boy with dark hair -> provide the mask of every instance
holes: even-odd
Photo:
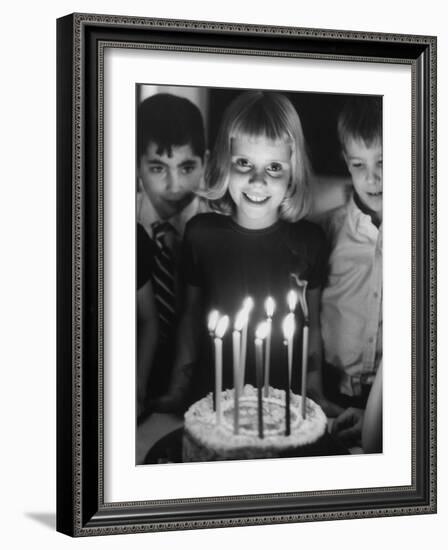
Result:
[[[354,421],[353,410],[363,410],[379,364],[382,358],[382,113],[381,97],[356,96],[349,100],[341,112],[338,122],[338,133],[344,159],[352,180],[353,190],[347,204],[331,212],[324,225],[330,241],[329,275],[327,285],[322,294],[321,321],[324,352],[326,367],[324,371],[324,385],[328,398],[340,407],[342,415],[334,424],[341,437],[360,433],[361,412]]]
[[[201,204],[196,194],[201,185],[207,154],[205,143],[203,119],[198,107],[186,98],[162,93],[149,97],[139,105],[137,115],[137,170],[138,178],[137,201],[137,373],[137,415],[141,419],[145,412],[148,400],[163,395],[170,379],[179,294],[178,268],[179,247],[187,221],[201,210]]]

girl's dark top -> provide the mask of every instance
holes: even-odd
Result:
[[[281,388],[286,386],[287,374],[286,348],[283,343],[282,322],[289,310],[286,301],[288,291],[295,288],[293,274],[308,282],[308,289],[320,288],[326,279],[327,249],[324,234],[316,224],[302,220],[293,224],[280,220],[270,227],[259,230],[252,230],[241,227],[228,216],[210,213],[197,215],[187,225],[183,243],[181,272],[187,284],[201,288],[204,306],[202,318],[198,320],[201,331],[200,357],[195,371],[194,390],[191,400],[198,399],[214,389],[214,360],[212,340],[207,331],[207,318],[210,311],[217,308],[221,315],[229,314],[230,324],[223,341],[223,388],[233,387],[232,331],[236,315],[241,308],[245,297],[253,297],[254,304],[249,323],[245,382],[255,385],[256,377],[254,358],[254,335],[257,325],[266,318],[264,304],[267,297],[272,295],[276,304],[272,325],[270,385]],[[299,304],[296,309],[296,332],[293,374],[293,390],[297,392],[299,379],[303,320]]]

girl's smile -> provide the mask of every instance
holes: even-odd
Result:
[[[251,203],[257,204],[261,205],[267,202],[270,198],[270,196],[261,196],[247,193],[243,193],[243,197],[248,201]]]
[[[240,225],[251,229],[261,229],[271,225],[277,221],[279,208],[286,194],[291,178],[291,144],[281,141],[274,141],[264,137],[255,137],[241,136],[232,139],[231,148],[231,167],[229,185],[229,191],[236,208],[235,219]]]

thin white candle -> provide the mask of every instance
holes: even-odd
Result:
[[[213,310],[208,314],[207,325],[208,330],[211,340],[212,348],[214,345],[214,335],[217,324],[219,320],[220,315],[217,310]],[[216,394],[214,394],[213,404],[213,408],[216,412]],[[215,347],[215,381],[216,379],[216,345]]]
[[[272,319],[273,314],[275,310],[275,302],[272,297],[268,297],[265,302],[265,309],[267,317],[266,321],[268,325],[268,330],[266,338],[266,349],[264,367],[264,379],[265,397],[268,397],[269,393],[269,383],[270,367],[271,345]]]
[[[220,424],[222,418],[221,405],[222,379],[222,339],[227,329],[229,322],[228,316],[224,316],[219,319],[216,327],[214,340],[215,346],[215,391],[216,413],[217,424]]]
[[[302,388],[301,390],[302,394],[302,410],[301,412],[303,420],[306,418],[306,405],[307,383],[307,374],[308,352],[308,339],[309,329],[308,324],[305,323],[303,327],[302,352],[302,382],[301,380]]]
[[[267,322],[263,322],[258,325],[255,335],[255,347],[256,369],[257,388],[258,398],[258,425],[259,437],[263,439],[263,412],[262,391],[263,375],[262,377],[263,359],[263,340],[267,337],[268,327]]]
[[[283,326],[284,342],[287,347],[288,373],[285,394],[285,404],[286,426],[286,435],[290,436],[290,397],[291,385],[292,369],[293,347],[293,340],[295,328],[295,317],[293,313],[289,313],[285,318],[283,322]]]
[[[285,343],[288,347],[288,373],[289,385],[291,384],[292,372],[293,345],[293,340],[295,329],[295,318],[293,313],[288,313],[283,322],[283,331]]]
[[[302,334],[302,378],[301,383],[302,405],[301,410],[302,418],[305,419],[306,415],[307,376],[308,358],[309,321],[309,311],[306,296],[308,282],[306,280],[302,280],[297,277],[295,278],[298,289],[298,298],[303,314],[304,322]]]
[[[240,382],[239,378],[240,348],[240,331],[234,330],[232,335],[233,339],[233,367],[234,389],[234,433],[238,435],[239,429],[239,404]]]
[[[237,374],[234,373],[234,384],[236,391],[240,394],[242,393],[244,381],[244,377],[242,371],[242,367],[241,363],[242,359],[241,352],[241,346],[242,330],[245,324],[247,324],[247,313],[244,308],[239,311],[236,317],[234,325],[233,338],[234,369],[237,368]]]
[[[221,402],[222,380],[222,339],[218,338],[214,338],[215,352],[215,400],[216,422],[219,425],[221,421]]]
[[[241,374],[240,370],[241,352],[241,331],[245,321],[246,313],[243,308],[236,316],[232,337],[233,343],[233,364],[234,386],[234,433],[239,434],[239,399],[241,382],[240,381]]]
[[[241,393],[243,392],[245,379],[246,360],[247,352],[247,339],[249,316],[254,304],[252,297],[247,297],[244,301],[242,310],[244,313],[242,318],[243,320],[241,342],[241,351],[240,374],[241,378],[240,383]]]
[[[239,378],[240,354],[240,349],[241,333],[235,329],[232,334],[233,348],[233,360],[234,382],[234,387],[239,386],[240,383]]]

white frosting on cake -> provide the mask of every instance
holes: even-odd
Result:
[[[213,409],[213,400],[212,393],[192,405],[185,414],[185,431],[204,447],[220,455],[225,456],[229,453],[234,454],[240,449],[275,450],[280,452],[292,448],[296,448],[314,443],[325,433],[327,421],[325,414],[315,402],[307,397],[305,420],[301,415],[302,397],[291,393],[290,403],[291,433],[286,437],[285,432],[286,427],[285,418],[285,390],[270,388],[268,397],[263,396],[263,438],[259,438],[258,427],[258,401],[256,388],[247,384],[239,401],[239,434],[234,433],[234,389],[225,390],[221,395],[222,420],[218,425],[216,413]]]

